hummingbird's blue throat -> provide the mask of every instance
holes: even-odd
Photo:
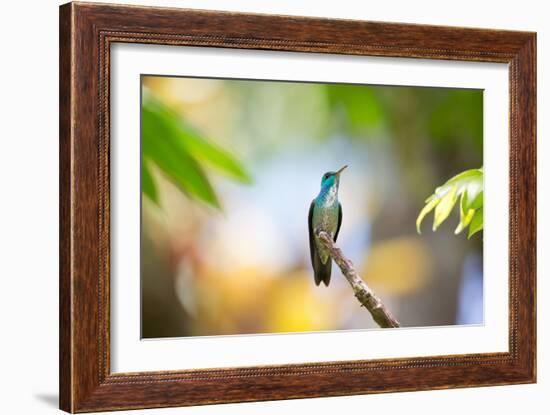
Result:
[[[339,180],[333,176],[323,181],[320,192],[316,200],[316,204],[319,206],[323,206],[328,207],[336,205],[338,202],[338,196]]]

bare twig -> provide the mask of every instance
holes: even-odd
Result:
[[[383,328],[389,328],[400,327],[399,322],[394,318],[381,301],[361,278],[357,274],[351,261],[344,256],[340,248],[338,248],[330,236],[326,232],[317,230],[316,234],[319,240],[325,247],[328,250],[329,254],[339,267],[352,288],[357,299],[370,313],[377,324]]]

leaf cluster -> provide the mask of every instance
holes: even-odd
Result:
[[[458,234],[468,227],[468,239],[472,236],[483,229],[483,168],[467,170],[453,177],[441,186],[437,187],[432,195],[425,200],[426,204],[419,214],[416,222],[417,232],[421,233],[421,225],[424,218],[434,209],[434,219],[432,229],[434,231],[448,218],[455,205],[459,200],[460,219],[454,234]]]
[[[151,172],[151,166],[155,165],[163,173],[182,191],[191,198],[205,203],[216,208],[220,208],[220,202],[205,172],[207,166],[211,167],[232,179],[245,184],[251,183],[251,178],[242,165],[228,152],[205,138],[182,118],[149,94],[143,94],[141,118],[142,156],[141,174],[142,180],[142,191],[151,200],[158,204],[159,200],[158,190]]]

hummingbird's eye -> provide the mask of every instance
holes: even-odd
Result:
[[[329,173],[325,173],[323,176],[323,180],[324,180],[328,179],[330,175]]]

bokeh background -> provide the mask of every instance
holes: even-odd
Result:
[[[322,174],[349,164],[341,179],[339,197],[343,207],[343,221],[338,243],[367,283],[377,293],[404,327],[483,323],[483,283],[482,232],[467,240],[467,234],[453,235],[459,216],[457,208],[435,233],[431,231],[431,216],[425,220],[422,234],[416,233],[415,222],[425,200],[437,186],[464,170],[483,166],[483,94],[481,90],[438,88],[280,82],[142,76],[142,239],[141,244],[142,338],[149,338],[377,328],[367,311],[359,305],[338,267],[334,265],[330,287],[315,286],[309,256],[307,218],[310,201],[318,194]]]

